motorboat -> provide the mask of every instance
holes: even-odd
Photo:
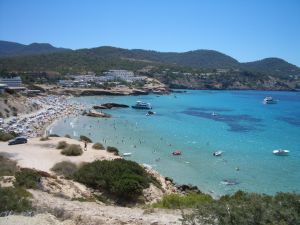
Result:
[[[288,155],[290,151],[288,150],[279,149],[277,150],[273,150],[273,154],[279,156],[284,156]]]
[[[221,151],[217,151],[213,153],[213,156],[221,156],[223,152]]]
[[[173,152],[172,151],[172,155],[177,156],[182,154],[182,152],[178,150],[177,150]]]
[[[217,116],[218,114],[214,112],[212,112],[212,116]]]
[[[269,96],[267,97],[265,97],[263,101],[264,104],[275,104],[278,102],[272,98],[274,97]]]
[[[141,101],[137,101],[135,105],[132,106],[132,108],[139,109],[152,109],[152,107],[150,103],[143,102]]]
[[[125,156],[131,156],[133,154],[130,152],[126,152],[128,153],[123,153],[123,156],[127,157]]]

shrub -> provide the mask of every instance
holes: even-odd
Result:
[[[50,169],[53,171],[57,174],[59,175],[63,175],[65,178],[70,179],[71,179],[77,170],[77,168],[76,164],[69,161],[64,161],[57,163]]]
[[[97,150],[101,149],[105,149],[106,148],[102,145],[104,144],[99,143],[95,143],[92,147],[93,149],[97,149]]]
[[[0,131],[0,141],[4,141],[5,142],[10,140],[16,137],[16,135],[12,133],[8,133],[3,131]]]
[[[218,220],[218,224],[227,225],[253,224],[258,225],[273,224],[296,225],[300,224],[300,194],[284,193],[279,193],[274,196],[270,196],[262,194],[247,193],[239,191],[234,194],[235,195],[222,197],[218,200],[208,203],[199,204],[192,214],[188,215],[183,215],[183,224],[196,224],[195,220],[202,224],[215,224]]]
[[[61,137],[59,135],[55,134],[50,134],[49,137]]]
[[[74,176],[77,181],[82,183],[93,188],[98,189],[114,196],[119,200],[134,201],[142,194],[142,190],[148,187],[152,179],[147,173],[144,168],[135,162],[125,160],[121,159],[118,159],[110,161],[105,160],[101,161],[95,161],[84,165],[76,172]]]
[[[69,145],[64,149],[61,151],[61,154],[69,156],[77,156],[82,155],[83,152],[81,147],[80,145],[72,144],[70,145]]]
[[[39,187],[39,183],[41,178],[41,176],[38,171],[32,169],[26,168],[22,168],[20,171],[16,172],[15,176],[16,180],[15,182],[15,186],[20,187],[35,189],[36,189]]]
[[[66,138],[70,138],[72,137],[68,134],[66,134],[65,136]]]
[[[31,194],[25,190],[21,188],[14,188],[10,187],[6,188],[1,188],[0,186],[0,213],[3,212],[13,211],[14,212],[21,212],[31,210],[32,208],[31,202],[28,199],[28,197],[31,197]]]
[[[80,135],[80,141],[85,141],[89,143],[92,143],[92,140],[86,136],[82,135]]]
[[[67,147],[68,145],[66,141],[59,141],[57,147],[55,148],[59,149],[63,149]]]
[[[6,158],[2,156],[0,156],[0,177],[3,176],[13,176],[17,170],[17,164],[16,162]]]
[[[47,136],[46,137],[42,137],[41,136],[40,141],[46,141],[51,139]]]
[[[194,207],[199,204],[213,201],[212,197],[209,195],[201,193],[190,193],[186,195],[172,194],[163,196],[162,200],[157,203],[153,204],[152,206],[156,208],[164,208],[173,209],[190,208]]]
[[[115,147],[108,146],[107,149],[108,152],[113,153],[115,154],[113,155],[119,155],[119,150]]]

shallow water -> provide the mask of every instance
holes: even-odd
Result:
[[[153,116],[145,116],[147,111],[128,108],[107,110],[114,117],[109,119],[93,118],[84,116],[63,118],[51,128],[51,132],[62,135],[69,134],[77,139],[81,134],[91,137],[94,142],[100,142],[107,146],[117,146],[121,152],[132,152],[130,159],[150,165],[164,175],[172,177],[177,183],[190,183],[198,186],[201,190],[211,193],[215,196],[232,193],[238,190],[271,194],[281,191],[293,191],[300,193],[300,94],[296,92],[237,91],[188,91],[186,93],[163,96],[150,95],[146,96],[110,96],[102,97],[98,96],[73,98],[71,101],[81,102],[89,107],[95,105],[108,102],[113,102],[133,105],[137,99],[153,104],[153,109],[157,114]],[[290,156],[280,157],[272,154],[272,150],[280,148],[291,150]],[[265,96],[272,96],[278,100],[278,104],[270,105],[265,105],[261,102]],[[221,157],[215,157],[211,154],[217,150],[225,151]],[[171,154],[175,149],[183,152],[182,156],[172,156]]]

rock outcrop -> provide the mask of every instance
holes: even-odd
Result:
[[[85,112],[82,114],[87,116],[94,117],[107,118],[111,118],[111,115],[106,113],[100,112],[98,112],[94,110],[89,110],[91,111]]]
[[[93,106],[93,109],[105,109],[120,108],[128,108],[129,106],[124,104],[112,103],[104,103],[104,104]]]

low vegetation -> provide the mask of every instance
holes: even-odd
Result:
[[[138,163],[121,159],[118,159],[110,161],[105,160],[101,161],[95,161],[84,165],[76,172],[74,176],[75,180],[93,188],[98,189],[116,197],[118,201],[133,201],[137,200],[142,193],[142,189],[149,187],[150,183],[153,179]]]
[[[42,137],[41,136],[40,141],[45,141],[50,140],[49,136],[45,136],[47,137]]]
[[[42,177],[38,171],[32,169],[26,168],[22,168],[21,170],[15,173],[15,176],[16,180],[14,185],[17,187],[21,187],[29,189],[38,189],[41,178]]]
[[[96,144],[93,144],[92,148],[97,150],[104,149],[106,148],[102,145],[104,144],[98,143],[94,143]]]
[[[61,137],[59,135],[55,134],[50,134],[49,137]]]
[[[202,203],[197,205],[192,214],[183,215],[183,225],[198,224],[211,224],[234,225],[272,225],[300,225],[300,195],[293,193],[279,193],[274,196],[270,196],[262,194],[248,193],[240,191],[231,196],[224,196],[217,200]]]
[[[108,146],[107,149],[108,152],[113,153],[115,154],[113,155],[119,155],[119,150],[115,147]]]
[[[65,149],[68,145],[66,141],[59,141],[57,147],[55,148],[60,149]]]
[[[58,163],[57,163],[50,169],[53,171],[57,174],[59,175],[63,175],[65,178],[70,179],[71,179],[76,172],[77,172],[78,168],[76,164],[69,161],[63,161]]]
[[[2,156],[0,156],[0,177],[3,176],[14,176],[14,175],[17,170],[17,164],[16,162]]]
[[[207,194],[200,193],[194,193],[192,192],[186,195],[173,194],[167,195],[164,196],[161,201],[152,205],[155,208],[162,208],[175,209],[192,208],[198,205],[199,204],[212,202],[213,200],[211,196]]]
[[[65,136],[66,138],[70,138],[72,137],[68,134],[66,134]]]
[[[77,156],[82,155],[83,151],[80,145],[75,144],[71,144],[66,147],[67,148],[62,149],[61,154],[69,156]]]
[[[27,199],[32,196],[31,195],[31,194],[22,188],[14,188],[10,187],[6,188],[1,188],[0,186],[0,213],[3,213],[11,211],[20,213],[18,212],[28,211],[32,209],[32,207],[31,202]]]
[[[80,135],[80,141],[85,141],[89,143],[92,143],[92,140],[86,136],[82,135]]]
[[[9,132],[0,131],[0,141],[1,141],[5,142],[10,140],[16,137],[17,136],[16,134],[12,132],[8,133]]]

